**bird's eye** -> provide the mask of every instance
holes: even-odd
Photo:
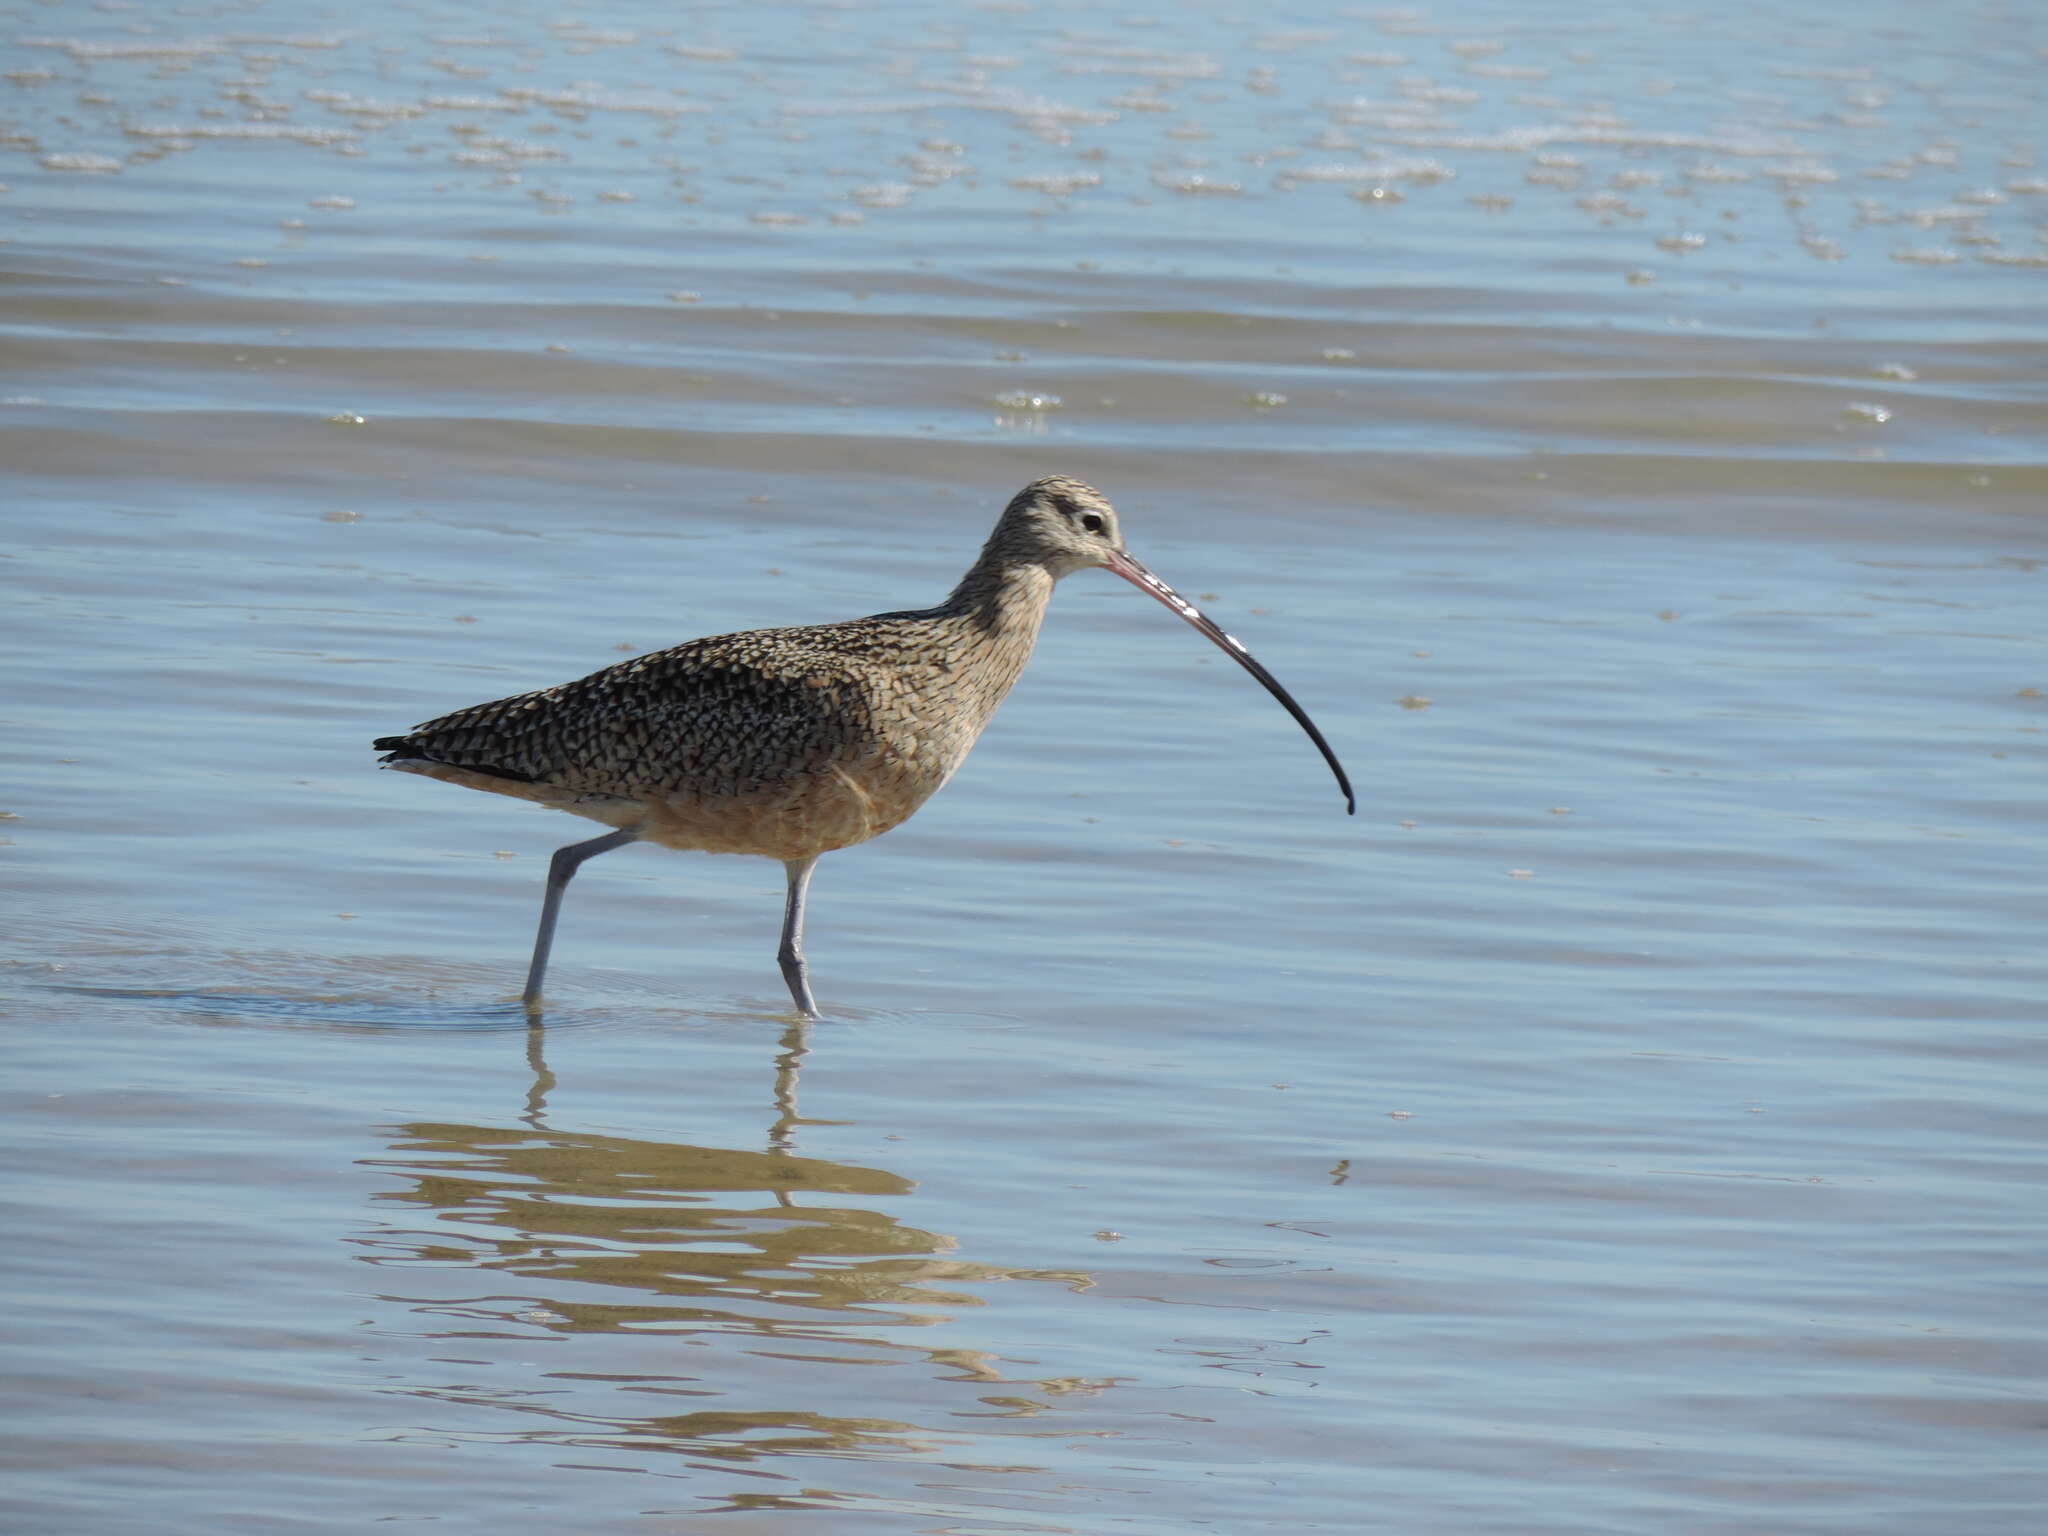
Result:
[[[1088,513],[1082,516],[1080,520],[1083,529],[1092,534],[1100,534],[1105,530],[1106,526],[1105,520],[1098,514]]]

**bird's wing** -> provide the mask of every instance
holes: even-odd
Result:
[[[689,792],[711,796],[741,794],[813,771],[858,750],[873,733],[868,691],[859,659],[812,637],[822,631],[786,630],[713,637],[619,662],[573,682],[471,706],[422,724],[406,735],[377,741],[394,759],[421,758],[500,777],[546,784],[579,793],[632,796]]]

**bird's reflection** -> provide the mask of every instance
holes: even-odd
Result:
[[[360,1237],[361,1257],[389,1276],[435,1274],[432,1284],[405,1283],[379,1298],[411,1316],[386,1336],[430,1340],[434,1362],[461,1355],[457,1377],[419,1361],[429,1377],[395,1390],[470,1410],[518,1410],[518,1438],[676,1454],[723,1466],[776,1454],[912,1453],[940,1443],[910,1416],[936,1379],[968,1383],[963,1409],[985,1409],[984,1383],[1013,1383],[1003,1360],[929,1333],[981,1299],[964,1285],[1030,1278],[1085,1287],[1084,1273],[1017,1270],[959,1260],[953,1238],[906,1224],[876,1206],[911,1193],[910,1181],[885,1170],[799,1155],[797,1098],[806,1026],[793,1021],[778,1040],[763,1150],[720,1148],[550,1127],[546,1107],[557,1082],[545,1059],[545,1028],[536,1018],[525,1038],[531,1078],[518,1124],[486,1125],[416,1121],[389,1128],[389,1152],[363,1162],[402,1181],[374,1198],[411,1212]],[[465,1413],[425,1434],[503,1438],[507,1429]],[[543,1342],[565,1346],[538,1363],[533,1350]],[[928,1336],[923,1348],[907,1342],[905,1329]]]
[[[793,1149],[796,1129],[805,1124],[833,1124],[829,1121],[807,1121],[799,1115],[796,1096],[801,1064],[808,1051],[808,1020],[792,1016],[783,1031],[774,1061],[773,1100],[777,1115],[767,1131],[770,1151],[787,1153]],[[556,1079],[545,1058],[546,1028],[544,1014],[537,1006],[526,1007],[526,1057],[531,1079],[521,1120],[539,1129],[543,1124],[548,1094],[556,1087]]]

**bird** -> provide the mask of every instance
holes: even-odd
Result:
[[[522,1001],[537,1009],[565,890],[582,863],[640,839],[673,849],[769,857],[783,864],[786,885],[778,964],[799,1015],[820,1018],[803,947],[810,877],[821,855],[867,841],[901,824],[952,777],[1026,664],[1057,580],[1087,568],[1106,568],[1167,606],[1252,674],[1304,729],[1334,774],[1350,815],[1357,802],[1342,763],[1308,714],[1247,649],[1130,554],[1108,499],[1079,480],[1054,475],[1031,482],[1009,501],[976,559],[945,600],[933,608],[883,613],[842,622],[721,634],[623,660],[578,680],[464,708],[372,743],[385,767],[565,811],[613,829],[553,853]]]

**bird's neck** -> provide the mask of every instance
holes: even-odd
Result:
[[[967,572],[939,611],[967,621],[999,643],[1021,644],[1027,653],[1037,634],[1055,584],[1055,578],[1041,563],[1009,561],[987,552]]]
[[[1021,673],[1032,651],[1056,578],[1040,563],[1007,563],[986,554],[964,577],[936,614],[957,635],[960,660],[972,678],[971,707],[961,715],[969,743],[986,723]]]

